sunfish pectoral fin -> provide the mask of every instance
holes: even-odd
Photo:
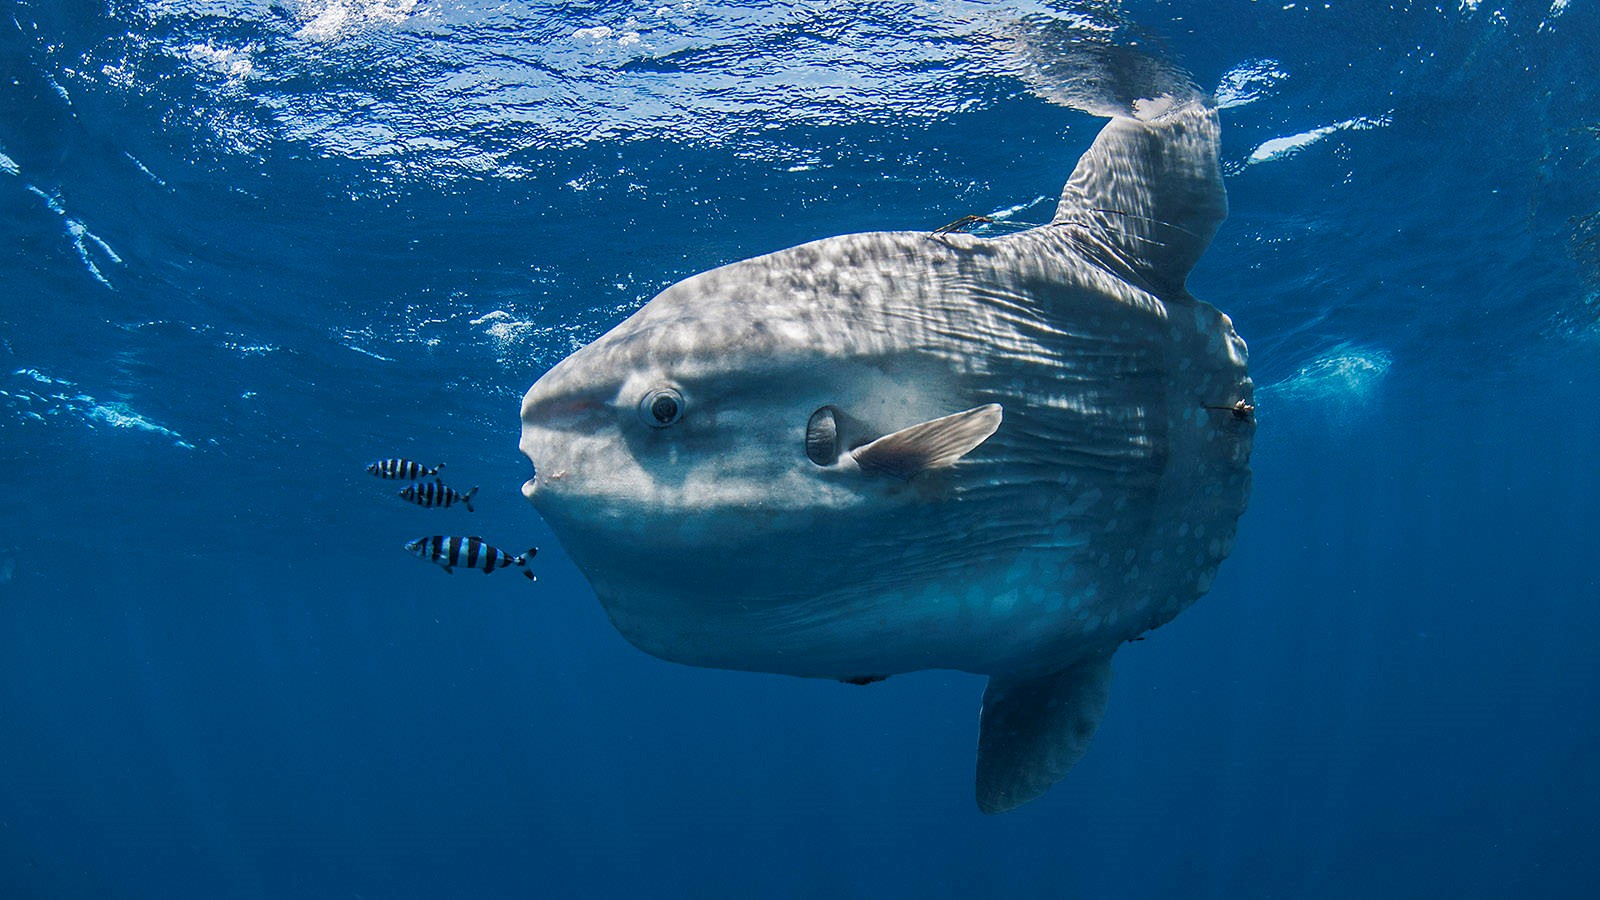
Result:
[[[988,404],[962,412],[921,423],[884,436],[851,451],[851,456],[863,471],[907,479],[923,471],[951,465],[980,445],[996,432],[1002,420],[1002,407],[998,404]]]
[[[1042,795],[1082,758],[1105,712],[1109,691],[1111,653],[1091,657],[1055,674],[1025,679],[991,677],[982,702],[976,785],[977,806],[986,814],[1004,813]]]
[[[1078,164],[1064,189],[1053,223],[1081,225],[1158,294],[1182,293],[1188,274],[1208,246],[1228,212],[1219,159],[1219,123],[1215,109],[1196,99],[1165,113],[1145,119],[1117,117],[1108,122]]]

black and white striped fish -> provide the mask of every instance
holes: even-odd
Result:
[[[417,556],[440,565],[449,573],[458,565],[490,573],[499,568],[514,566],[522,567],[524,575],[531,580],[537,579],[526,563],[537,555],[537,548],[530,548],[525,554],[514,557],[488,544],[479,536],[435,536],[416,539],[406,544],[405,549]]]
[[[384,479],[402,479],[415,480],[419,478],[437,475],[444,467],[443,462],[431,468],[412,460],[400,458],[390,458],[373,462],[365,469],[369,473]]]
[[[472,499],[478,490],[476,486],[464,494],[447,487],[437,480],[431,483],[410,485],[397,493],[401,498],[423,507],[433,507],[437,506],[448,507],[457,502],[463,502],[469,512],[473,512]]]

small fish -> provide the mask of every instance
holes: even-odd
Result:
[[[457,502],[464,502],[469,512],[474,511],[471,501],[478,489],[477,485],[464,494],[447,487],[437,480],[431,483],[410,485],[397,493],[401,498],[423,507],[433,507],[437,506],[448,507]]]
[[[443,567],[447,573],[452,573],[455,566],[460,565],[490,573],[496,569],[515,565],[523,568],[523,573],[529,580],[538,580],[526,563],[537,555],[537,548],[530,548],[525,554],[514,557],[488,544],[480,536],[435,536],[417,538],[404,546],[406,550],[421,558],[435,563]]]
[[[443,463],[429,468],[415,461],[401,458],[390,458],[373,462],[365,469],[369,473],[384,479],[404,479],[415,480],[422,477],[435,476],[445,467]]]

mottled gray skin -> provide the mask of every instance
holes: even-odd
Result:
[[[1052,225],[1002,237],[897,232],[844,235],[717,268],[671,286],[621,325],[551,369],[525,395],[521,446],[538,473],[524,488],[629,642],[658,657],[694,665],[842,679],[943,667],[996,676],[995,686],[1020,685],[1090,662],[1100,667],[1119,644],[1169,620],[1208,589],[1247,501],[1253,420],[1224,409],[1252,398],[1243,345],[1224,314],[1187,294],[1182,281],[1225,214],[1213,112],[1195,104],[1156,122],[1114,119],[1079,165]],[[842,411],[847,448],[922,422],[993,402],[1005,409],[998,431],[956,463],[902,479],[862,471],[847,454],[834,465],[818,466],[804,453],[807,420],[825,404]],[[1043,786],[978,789],[985,810],[1005,809],[1038,794],[1076,760],[1100,716],[1095,710],[1068,748],[1050,750]],[[661,386],[675,388],[684,399],[682,420],[661,429],[647,424],[638,404]]]

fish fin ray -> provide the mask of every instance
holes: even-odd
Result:
[[[1187,276],[1205,250],[1228,211],[1219,158],[1219,126],[1216,109],[1194,100],[1160,116],[1147,119],[1117,117],[1108,122],[1078,164],[1065,187],[1052,224],[1085,227],[1091,240],[1101,244],[1160,294],[1183,294]]]
[[[962,412],[917,424],[884,436],[851,451],[851,456],[863,471],[907,479],[925,470],[949,466],[980,445],[995,433],[1001,423],[1003,412],[1001,405],[992,403]]]
[[[1044,794],[1082,758],[1104,714],[1109,694],[1111,652],[1107,652],[1046,676],[1022,679],[992,676],[982,701],[976,785],[977,802],[982,813],[993,814],[1009,811]]]

